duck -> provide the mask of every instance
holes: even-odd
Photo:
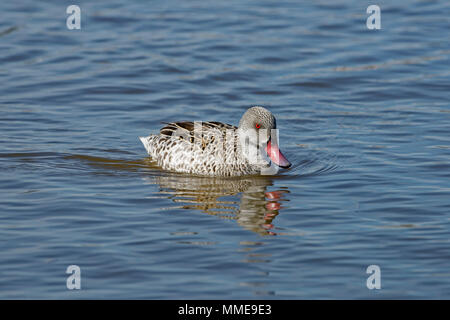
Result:
[[[159,134],[151,134],[146,137],[139,137],[150,157],[164,170],[202,176],[233,177],[251,175],[276,175],[280,169],[287,169],[292,165],[278,148],[278,132],[274,115],[266,107],[252,106],[242,116],[237,126],[215,121],[186,121],[162,123],[166,125],[161,128]]]

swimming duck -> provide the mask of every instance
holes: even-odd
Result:
[[[202,122],[192,122],[188,121],[165,123],[164,127],[160,129],[160,133],[146,137],[139,137],[148,153],[162,169],[167,170],[198,175],[215,176],[238,176],[260,174],[275,174],[279,168],[288,168],[292,165],[281,152],[278,147],[277,142],[276,120],[272,113],[264,107],[255,106],[248,109],[241,118],[238,127],[228,124],[214,121]]]

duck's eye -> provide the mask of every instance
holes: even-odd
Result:
[[[258,130],[260,127],[261,127],[259,123],[256,123],[255,126]]]

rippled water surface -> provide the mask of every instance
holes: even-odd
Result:
[[[449,103],[450,81],[449,54],[450,7],[448,1],[380,1],[382,30],[368,30],[366,8],[373,3],[364,1],[153,1],[77,1],[81,9],[81,30],[67,30],[65,1],[3,1],[0,5],[0,258],[0,298],[216,298],[223,299],[374,298],[450,298],[450,110]],[[194,177],[160,171],[148,157],[138,137],[158,130],[164,120],[216,120],[236,124],[250,105],[264,105],[276,115],[282,150],[295,166],[274,176],[225,179]],[[81,268],[81,290],[66,290],[66,268],[73,263]],[[381,290],[368,290],[366,267],[375,264],[381,268]]]

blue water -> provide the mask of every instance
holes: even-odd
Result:
[[[0,273],[0,298],[77,299],[105,298],[182,299],[329,299],[450,298],[450,108],[449,103],[450,81],[450,5],[448,1],[230,1],[109,1],[3,1],[0,5]],[[245,110],[252,105],[264,105],[275,114],[280,132],[280,146],[294,167],[275,176],[228,179],[200,178],[160,171],[149,158],[137,137],[158,131],[162,121],[213,120],[236,124]],[[66,6],[77,3],[81,9],[81,30],[66,29]],[[367,30],[367,6],[377,3],[381,9],[381,30]],[[68,290],[66,268],[72,264],[81,268],[81,290]],[[381,271],[381,289],[367,289],[367,266],[378,265]]]

